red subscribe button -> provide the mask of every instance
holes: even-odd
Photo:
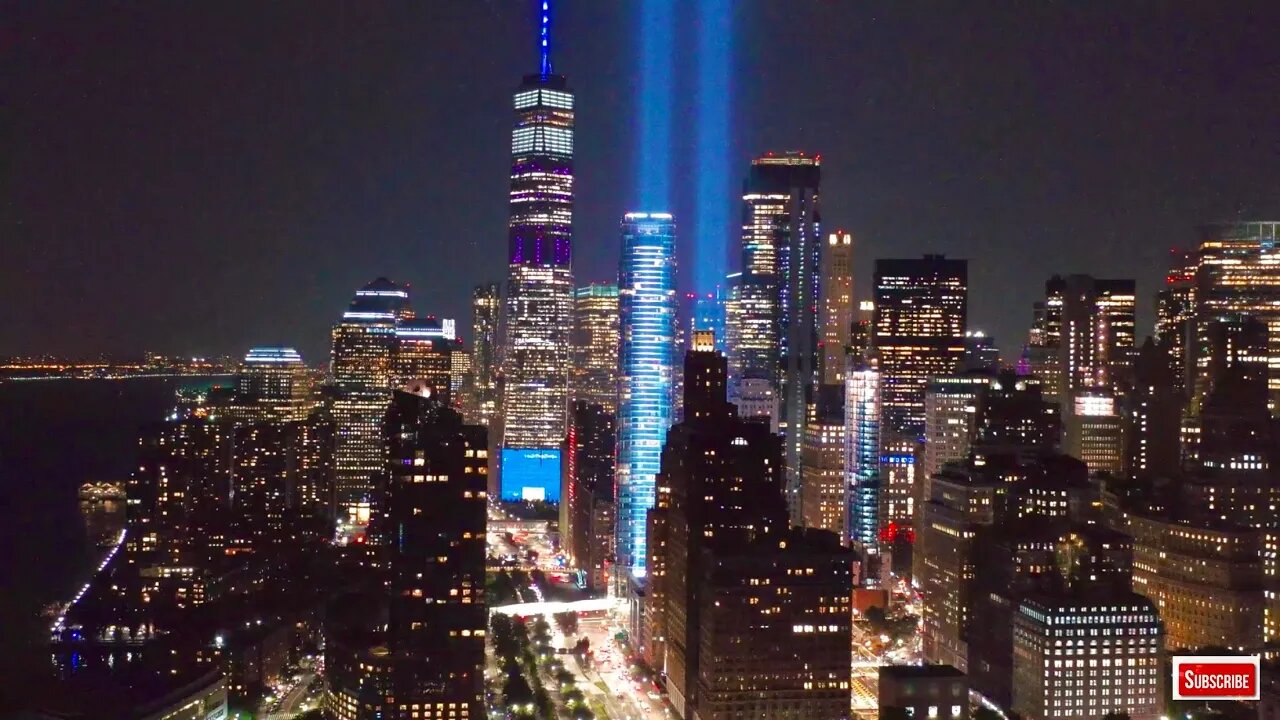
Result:
[[[1260,696],[1260,665],[1258,656],[1174,656],[1172,664],[1173,699],[1206,701],[1217,700],[1258,700]]]

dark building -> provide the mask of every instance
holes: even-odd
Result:
[[[934,718],[941,720],[969,720],[969,686],[964,673],[949,665],[903,666],[882,666],[879,671],[878,682],[878,702],[880,718],[887,720],[921,719]]]
[[[942,255],[927,255],[919,259],[882,259],[876,261],[873,342],[880,362],[882,407],[881,433],[884,441],[894,436],[917,439],[923,436],[925,423],[925,392],[928,381],[934,377],[952,375],[960,370],[965,356],[967,309],[967,260],[948,260]]]
[[[967,372],[979,371],[993,373],[998,372],[1001,368],[1001,362],[999,350],[994,338],[981,331],[965,331],[965,350],[962,369]]]
[[[1059,405],[1044,394],[1044,385],[1038,378],[1019,375],[1006,371],[998,375],[995,382],[988,385],[979,395],[974,430],[973,446],[988,452],[1019,448],[1038,450],[1054,450],[1060,446],[1062,438],[1062,425]]]
[[[685,419],[669,430],[658,481],[658,498],[667,497],[667,536],[665,566],[665,665],[672,704],[682,717],[691,717],[697,702],[700,648],[700,615],[703,597],[699,581],[706,576],[704,551],[738,547],[786,527],[780,439],[765,424],[740,420],[727,398],[727,364],[711,345],[708,350],[693,350],[685,356]]]
[[[616,438],[616,419],[600,405],[575,401],[564,451],[565,462],[562,466],[564,481],[561,496],[561,539],[573,565],[586,571],[587,588],[604,588],[606,575],[612,559],[614,503],[614,469]]]
[[[384,426],[388,452],[387,523],[393,538],[389,554],[390,598],[387,644],[393,661],[392,687],[395,704],[424,704],[423,717],[483,717],[484,638],[487,616],[484,594],[485,581],[487,484],[487,431],[482,427],[463,424],[461,416],[435,399],[396,392]]]
[[[923,596],[924,652],[926,661],[952,665],[970,674],[970,632],[977,616],[973,600],[980,580],[975,574],[979,559],[978,537],[983,531],[1022,518],[1085,518],[1093,509],[1092,498],[1096,493],[1088,481],[1087,468],[1078,460],[1058,454],[1018,449],[980,455],[976,449],[967,463],[950,464],[932,478],[922,511],[922,524],[915,553],[920,557],[917,574]]]
[[[838,535],[824,530],[797,528],[760,537],[750,544],[703,551],[704,586],[700,597],[698,684],[696,717],[705,720],[735,720],[739,718],[848,718],[850,713],[852,595],[854,553],[840,544]]]
[[[1157,343],[1148,337],[1136,355],[1131,376],[1125,384],[1121,405],[1124,439],[1125,476],[1131,478],[1141,475],[1170,476],[1179,471],[1179,440],[1180,422],[1185,402],[1166,342]]]

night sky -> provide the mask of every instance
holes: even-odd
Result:
[[[416,308],[468,323],[471,285],[504,278],[511,91],[536,66],[534,4],[525,0],[421,0],[414,2],[5,2],[0,12],[0,353],[239,354],[252,344],[292,344],[317,363],[327,356],[327,333],[357,286],[381,274],[412,283]],[[1168,248],[1195,242],[1195,225],[1208,220],[1280,215],[1280,2],[853,2],[849,0],[733,0],[731,176],[722,179],[730,206],[750,156],[771,149],[822,153],[824,224],[853,230],[858,244],[858,294],[867,294],[873,258],[940,252],[970,259],[970,325],[994,332],[1007,349],[1021,342],[1044,280],[1055,271],[1138,278],[1141,332],[1147,332]],[[636,203],[637,3],[560,0],[555,17],[553,62],[577,93],[576,275],[580,283],[616,275],[618,217]],[[692,213],[696,14],[677,1],[672,187],[678,223]]]

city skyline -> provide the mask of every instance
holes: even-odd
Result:
[[[7,244],[0,298],[16,311],[0,342],[13,353],[237,354],[254,345],[294,345],[307,360],[322,357],[326,327],[352,287],[380,274],[400,278],[439,316],[465,318],[470,286],[501,279],[502,156],[512,78],[535,65],[528,7],[510,5],[388,11],[341,18],[328,8],[310,8],[299,32],[270,34],[285,41],[269,47],[258,34],[298,20],[286,5],[249,24],[235,13],[213,16],[196,8],[110,17],[38,7],[18,8],[17,51],[30,60],[17,78],[15,178],[23,177],[5,214],[15,241]],[[1005,297],[1035,297],[1042,278],[1061,271],[1137,278],[1139,338],[1149,332],[1168,248],[1196,244],[1196,225],[1220,219],[1278,217],[1265,165],[1245,180],[1230,170],[1278,139],[1264,119],[1274,113],[1276,52],[1258,31],[1276,9],[1231,15],[1191,5],[1153,10],[1040,8],[1013,18],[974,9],[928,13],[909,6],[878,11],[801,5],[786,13],[748,1],[733,7],[727,174],[722,213],[735,218],[733,193],[747,158],[770,149],[801,149],[824,155],[824,221],[858,237],[857,292],[864,298],[872,259],[935,252],[972,260],[972,325],[989,331],[1007,352],[1022,341],[1030,311]],[[632,203],[632,93],[624,92],[641,64],[630,24],[639,10],[570,3],[556,9],[557,71],[569,73],[586,114],[579,121],[578,284],[610,279],[617,260],[610,227]],[[709,216],[683,167],[695,156],[681,132],[673,134],[673,212],[678,216]],[[674,126],[697,124],[698,82],[676,78]],[[676,9],[675,54],[680,61],[696,58],[692,12]],[[808,80],[791,35],[805,38],[830,71]],[[682,246],[679,289],[694,291],[692,260],[705,247],[700,238]],[[146,323],[103,298],[160,305]],[[381,100],[368,103],[361,77],[386,76]],[[442,280],[431,273],[442,255],[469,269]],[[1053,38],[1045,44],[986,42],[996,36]],[[51,298],[39,289],[55,276],[72,280]],[[457,59],[466,75],[441,75],[446,57]],[[224,45],[239,48],[225,63],[208,61]],[[93,117],[101,132],[78,134],[83,117]],[[271,65],[294,68],[279,78],[256,70]],[[971,44],[991,48],[982,59],[966,57]],[[735,232],[726,226],[721,240],[731,255]],[[56,77],[63,92],[38,93]],[[215,28],[208,39],[190,28]]]
[[[0,303],[17,287],[0,334],[0,489],[19,500],[0,618],[16,639],[0,652],[0,701],[51,719],[485,720],[743,720],[747,718],[880,720],[1246,720],[1280,706],[1280,230],[1267,169],[1238,180],[1280,146],[1280,127],[1258,122],[1279,108],[1280,52],[1264,45],[1268,18],[1169,5],[1102,10],[1078,5],[853,8],[825,2],[478,3],[226,10],[154,5],[106,15],[92,33],[75,12],[20,10],[16,48],[38,81],[17,117],[15,219],[17,265],[0,255]],[[310,346],[310,314],[324,310],[328,352]],[[161,343],[239,344],[211,351],[125,345]],[[117,456],[116,470],[89,469],[92,454]],[[331,302],[333,276],[344,280],[345,309]],[[35,351],[6,348],[13,328]],[[49,272],[70,247],[75,268]]]

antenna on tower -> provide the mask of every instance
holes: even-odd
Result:
[[[541,68],[541,75],[545,80],[551,73],[551,65],[549,55],[549,35],[550,19],[549,0],[541,0],[540,46]]]

